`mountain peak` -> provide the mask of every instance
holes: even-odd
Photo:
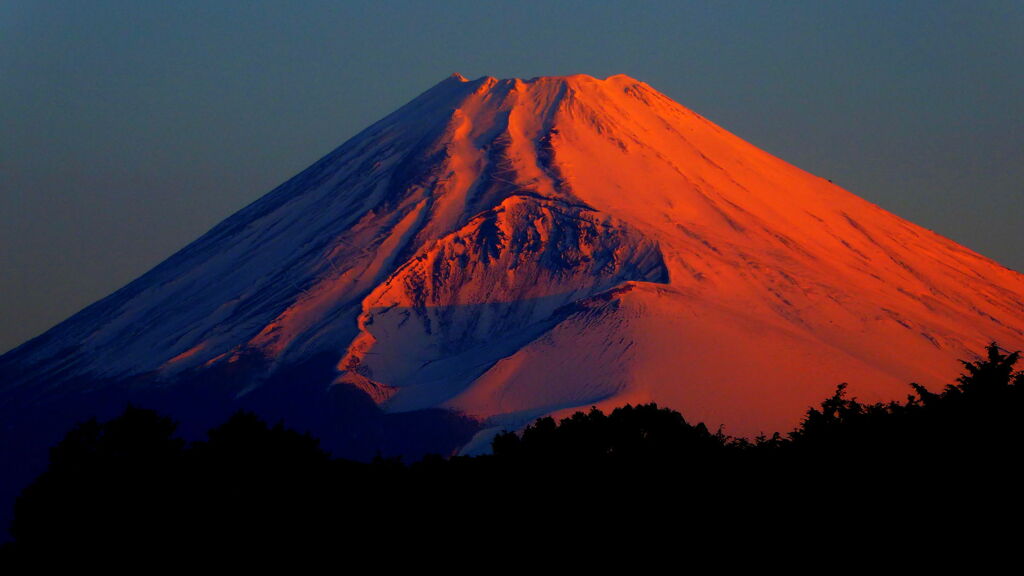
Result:
[[[578,75],[501,79],[453,74],[121,290],[0,359],[5,391],[40,383],[60,392],[64,383],[130,383],[130,390],[231,374],[232,394],[242,397],[286,371],[318,361],[317,383],[365,393],[390,413],[442,408],[475,418],[482,426],[514,428],[537,416],[596,405],[654,401],[739,435],[792,429],[805,410],[845,380],[866,400],[901,398],[909,381],[938,385],[966,356],[995,340],[1010,348],[1024,346],[1024,279],[1019,275],[760,150],[628,75]]]
[[[499,78],[491,76],[482,76],[472,81],[460,73],[456,72],[447,77],[444,81],[453,81],[461,83],[478,82],[483,84],[490,83],[526,84],[545,83],[568,83],[572,84],[585,83],[611,84],[626,85],[643,83],[625,74],[615,74],[603,79],[586,74],[575,74],[556,76],[538,76],[530,78]]]

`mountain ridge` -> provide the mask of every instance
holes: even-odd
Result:
[[[651,88],[625,75],[469,79],[454,73],[229,218],[132,283],[0,358],[6,396],[32,388],[37,401],[121,382],[167,387],[212,369],[245,372],[233,394],[243,398],[279,371],[315,358],[331,357],[336,373],[323,386],[355,386],[389,413],[444,408],[478,419],[490,430],[521,426],[534,417],[581,407],[653,400],[740,435],[792,428],[804,409],[844,379],[872,399],[900,397],[909,378],[933,378],[937,384],[957,361],[994,340],[1017,346],[1024,341],[1024,282],[1021,275],[760,150]],[[815,374],[799,374],[799,366],[817,366]]]

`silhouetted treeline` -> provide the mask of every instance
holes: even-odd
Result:
[[[982,462],[1010,458],[1024,437],[1021,410],[1024,406],[1024,375],[1014,370],[1020,352],[1004,353],[994,344],[988,347],[986,358],[975,362],[964,362],[965,373],[939,393],[934,393],[917,384],[911,384],[913,391],[904,402],[864,404],[846,396],[846,385],[840,385],[834,395],[822,402],[820,407],[809,410],[800,427],[790,435],[790,449],[818,457],[828,457],[848,460],[853,458],[886,459],[896,462],[933,463],[949,461],[961,464],[967,459]]]
[[[341,547],[352,552],[390,554],[397,549],[426,549],[488,539],[499,534],[546,534],[556,538],[558,530],[609,522],[628,527],[656,516],[677,515],[691,526],[732,518],[735,512],[808,519],[837,506],[876,506],[875,502],[896,501],[886,512],[918,515],[948,504],[953,495],[971,493],[972,505],[995,505],[1016,492],[1023,434],[1024,375],[1014,369],[1020,354],[1003,352],[993,343],[982,360],[966,362],[964,375],[938,393],[913,384],[904,402],[864,404],[849,396],[845,385],[806,414],[800,426],[790,434],[746,440],[711,432],[702,424],[689,424],[680,413],[651,404],[618,408],[607,415],[595,408],[560,421],[542,417],[519,434],[502,432],[493,441],[493,454],[474,457],[429,457],[411,464],[380,458],[367,463],[331,458],[313,437],[241,412],[208,433],[208,440],[189,444],[175,436],[175,422],[152,411],[129,406],[121,416],[104,423],[81,423],[51,450],[49,468],[23,492],[16,506],[9,557],[42,561],[55,550],[78,554],[224,552],[238,547],[320,551]]]

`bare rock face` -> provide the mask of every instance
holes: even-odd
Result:
[[[351,373],[342,379],[357,384],[391,408],[423,408],[440,404],[468,385],[494,363],[551,328],[560,308],[629,281],[668,282],[667,270],[657,245],[627,225],[588,209],[558,201],[511,195],[495,208],[477,216],[402,266],[363,300],[363,313],[359,318],[360,331],[338,368]]]

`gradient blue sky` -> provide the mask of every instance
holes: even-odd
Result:
[[[622,72],[641,80],[764,149],[907,218],[1021,271],[1024,263],[1024,2],[484,2],[153,2],[5,0],[0,9],[0,350],[11,348],[135,278],[239,208],[251,202],[379,118],[455,71],[468,76],[525,77],[585,73],[600,77]]]

